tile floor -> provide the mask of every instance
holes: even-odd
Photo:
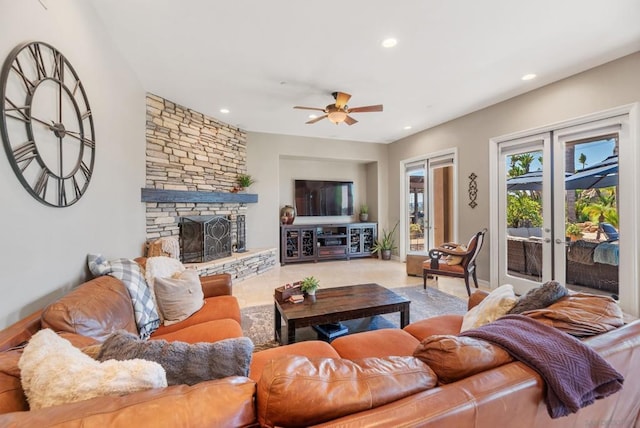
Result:
[[[331,261],[315,263],[308,263],[288,264],[284,266],[278,265],[272,269],[258,276],[233,284],[233,294],[237,297],[241,307],[246,307],[273,303],[273,290],[279,286],[300,280],[307,276],[313,276],[319,279],[321,288],[366,283],[377,283],[388,288],[413,286],[422,287],[422,277],[407,276],[405,263],[394,261],[384,261],[372,258],[364,258],[347,261]],[[427,283],[427,287],[435,287],[443,291],[467,299],[467,294],[463,279],[441,277],[438,281],[430,278]],[[487,288],[480,285],[483,290]]]

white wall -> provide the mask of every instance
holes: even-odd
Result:
[[[458,147],[459,219],[458,239],[465,241],[481,228],[489,226],[489,142],[490,138],[551,124],[618,106],[640,101],[640,52],[631,55],[473,113],[392,143],[389,148],[389,217],[392,222],[399,218],[399,206],[402,201],[399,193],[400,161],[452,147]],[[489,258],[491,250],[487,240],[478,260],[478,277],[486,282],[489,278]],[[478,191],[477,206],[474,210],[468,206],[468,176],[473,172],[477,175]]]
[[[357,183],[356,208],[364,197],[370,209],[370,216],[386,228],[387,196],[387,145],[380,144],[312,138],[249,132],[247,136],[247,172],[258,180],[251,188],[251,192],[258,193],[259,203],[249,205],[247,216],[247,244],[249,248],[279,247],[280,208],[286,204],[293,204],[293,194],[291,179],[296,178],[325,179],[352,179]],[[296,219],[296,223],[306,221]],[[376,192],[372,194],[374,187]]]
[[[3,151],[0,155],[0,180],[2,241],[0,275],[0,329],[32,313],[87,278],[86,253],[100,252],[109,257],[135,257],[141,254],[145,231],[144,207],[140,200],[140,190],[145,184],[145,94],[136,78],[105,36],[102,26],[92,8],[81,0],[47,1],[47,11],[35,0],[0,0],[0,57],[3,61],[14,47],[25,41],[36,40],[52,44],[68,58],[84,84],[93,114],[96,134],[96,156],[94,173],[86,193],[78,203],[66,208],[53,208],[43,205],[26,192],[16,177]]]

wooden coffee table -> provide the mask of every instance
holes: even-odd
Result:
[[[377,284],[361,284],[332,288],[316,290],[316,301],[312,303],[307,299],[302,303],[280,302],[274,298],[274,316],[275,326],[274,337],[281,345],[295,342],[295,332],[298,328],[322,324],[334,323],[388,313],[400,312],[400,328],[404,327],[409,323],[410,315],[410,301],[400,296],[392,291]],[[282,319],[288,328],[286,342],[282,336]]]

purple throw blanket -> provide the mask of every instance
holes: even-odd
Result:
[[[549,415],[553,418],[565,416],[593,403],[597,399],[604,398],[620,390],[624,381],[623,376],[591,348],[568,334],[522,315],[506,315],[493,322],[472,330],[463,331],[459,336],[467,336],[485,340],[501,347],[516,359],[528,365],[542,377],[546,385],[546,402]]]

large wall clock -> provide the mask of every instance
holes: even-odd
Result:
[[[87,190],[93,172],[95,155],[95,139],[93,118],[86,92],[75,70],[65,56],[51,45],[41,42],[27,42],[16,47],[7,57],[0,76],[0,97],[2,101],[0,128],[5,150],[12,168],[25,189],[40,202],[52,207],[65,207],[76,203]]]

